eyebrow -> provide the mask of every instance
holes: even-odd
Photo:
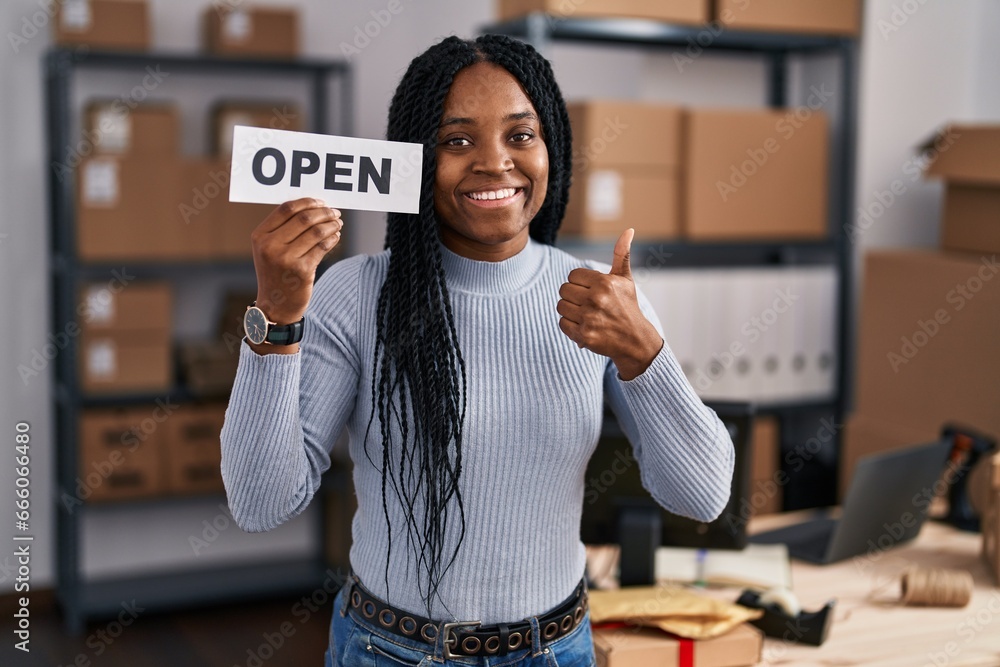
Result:
[[[447,117],[441,123],[441,127],[456,125],[476,125],[475,119],[466,117]],[[513,113],[506,116],[503,120],[506,122],[518,120],[538,120],[537,115],[531,111],[523,111],[521,112]]]

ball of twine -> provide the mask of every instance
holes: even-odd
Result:
[[[914,566],[907,569],[902,576],[901,582],[902,604],[910,606],[964,607],[970,601],[973,588],[973,579],[971,574],[964,570],[952,570],[941,568],[922,568]]]

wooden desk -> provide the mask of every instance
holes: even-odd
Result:
[[[1000,667],[1000,592],[980,557],[981,535],[958,531],[938,522],[926,522],[915,542],[885,552],[865,555],[821,567],[792,559],[792,586],[804,609],[812,611],[821,607],[832,597],[837,598],[833,624],[826,642],[820,647],[805,646],[774,639],[765,640],[762,665],[794,665],[798,667],[820,667],[861,665],[883,667]],[[968,570],[974,578],[975,587],[971,602],[962,609],[907,607],[899,605],[901,572],[910,564]],[[772,515],[756,518],[750,524],[749,533],[777,528],[801,517],[809,512]]]
[[[820,648],[767,638],[760,665],[807,667],[1000,667],[1000,592],[980,557],[982,535],[958,531],[938,522],[927,521],[917,539],[908,545],[823,566],[791,560],[793,590],[806,611],[816,611],[835,597],[834,619],[827,640]],[[973,575],[975,588],[970,603],[964,608],[905,607],[899,604],[901,574],[908,565],[968,570]],[[753,519],[747,528],[751,534],[780,527],[810,516],[810,511],[764,516]],[[602,572],[614,572],[607,564],[616,565],[618,547],[588,547],[588,553],[601,553]],[[714,587],[700,590],[707,595],[733,602],[743,589]]]

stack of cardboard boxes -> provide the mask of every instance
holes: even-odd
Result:
[[[139,104],[131,107],[119,101],[90,103],[85,114],[84,139],[93,155],[81,161],[77,174],[77,244],[79,259],[92,262],[126,260],[155,261],[177,261],[223,259],[248,259],[251,255],[250,233],[274,207],[262,205],[238,204],[228,202],[232,128],[236,124],[295,130],[302,129],[301,113],[293,103],[220,103],[213,113],[213,134],[217,148],[229,151],[204,158],[186,158],[179,156],[180,114],[174,104]]]
[[[852,36],[858,34],[861,18],[862,0],[722,0],[498,0],[498,15],[501,20],[509,20],[534,12],[544,12],[555,18],[620,18],[647,19],[680,24],[700,25],[710,22],[735,30],[757,30],[774,32],[805,33]]]
[[[574,184],[561,230],[567,234],[593,238],[616,238],[626,226],[634,226],[637,239],[671,238],[679,234],[679,213],[682,110],[676,107],[648,105],[617,101],[591,101],[568,105],[574,140],[573,162]]]
[[[79,502],[106,502],[165,495],[182,495],[222,491],[220,434],[225,416],[226,403],[185,404],[177,405],[162,401],[153,404],[125,407],[87,409],[80,413],[78,480],[74,495]]]
[[[946,421],[963,424],[997,439],[1000,435],[1000,357],[1000,266],[997,262],[1000,197],[1000,128],[951,126],[928,143],[928,158],[934,158],[924,174],[945,179],[947,185],[942,230],[942,250],[890,250],[869,252],[865,258],[857,362],[858,371],[856,409],[846,426],[840,480],[841,495],[845,492],[859,456],[936,439]]]
[[[80,388],[88,394],[162,391],[171,387],[173,380],[171,348],[172,292],[169,282],[150,282],[121,285],[90,284],[85,286],[79,296],[81,307],[78,375]]]
[[[286,59],[298,57],[300,52],[299,13],[297,8],[205,0],[206,6],[202,16],[202,41],[204,50],[215,55],[230,57],[252,57]],[[54,42],[60,45],[100,49],[138,51],[149,50],[151,45],[150,13],[148,0],[61,0],[42,5],[52,5],[53,16],[52,33]]]
[[[568,104],[574,139],[573,162],[574,182],[561,232],[594,240],[614,240],[627,227],[634,227],[639,240],[740,241],[825,239],[828,235],[827,214],[829,128],[825,114],[810,108],[778,110],[711,110],[621,101],[595,100]]]

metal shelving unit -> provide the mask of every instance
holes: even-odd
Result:
[[[140,508],[171,503],[183,506],[185,498],[152,498],[113,504],[87,503],[68,509],[59,499],[65,491],[72,496],[79,467],[77,433],[79,412],[86,407],[147,403],[165,394],[82,395],[78,384],[75,340],[54,359],[57,466],[57,596],[68,632],[80,635],[89,619],[114,616],[123,601],[135,598],[146,609],[156,611],[207,603],[231,602],[264,595],[287,594],[310,591],[322,583],[328,568],[322,551],[312,557],[277,560],[246,565],[232,565],[88,580],[80,572],[81,514],[113,511],[124,504]],[[73,81],[81,71],[141,71],[147,67],[163,66],[175,77],[237,73],[302,80],[308,84],[311,132],[329,132],[331,87],[337,84],[337,133],[350,135],[352,78],[348,65],[341,61],[234,59],[192,54],[107,52],[53,48],[47,53],[44,63],[46,103],[47,153],[50,165],[61,164],[67,147],[72,146]],[[78,288],[85,281],[107,277],[111,264],[81,262],[76,255],[75,178],[60,178],[55,169],[49,169],[49,198],[51,317],[56,326],[75,321]],[[202,273],[209,275],[238,272],[253,276],[253,263],[248,260],[133,263],[137,277],[168,279]],[[165,393],[173,401],[195,400],[183,387]],[[316,530],[322,539],[325,521],[325,500],[321,500]],[[224,493],[200,498],[224,498]]]
[[[851,406],[851,342],[848,325],[851,309],[853,258],[848,234],[853,196],[856,125],[857,73],[857,46],[855,38],[728,30],[715,23],[704,26],[677,25],[648,20],[630,19],[556,17],[537,12],[524,17],[482,27],[479,32],[508,35],[528,41],[546,56],[552,43],[565,42],[636,46],[672,51],[696,47],[703,51],[765,58],[767,69],[767,101],[772,108],[787,107],[790,56],[834,56],[839,62],[839,124],[830,130],[838,139],[838,150],[834,151],[829,187],[828,234],[827,240],[750,243],[634,242],[632,248],[633,267],[674,268],[822,264],[836,266],[838,278],[836,347],[837,353],[836,386],[832,400],[758,404],[759,413],[784,417],[819,410],[829,410],[840,424]],[[604,244],[573,240],[557,243],[564,250],[604,248]],[[617,425],[605,425],[606,432],[616,432]],[[614,243],[606,243],[608,257]],[[839,453],[840,432],[836,444]]]

